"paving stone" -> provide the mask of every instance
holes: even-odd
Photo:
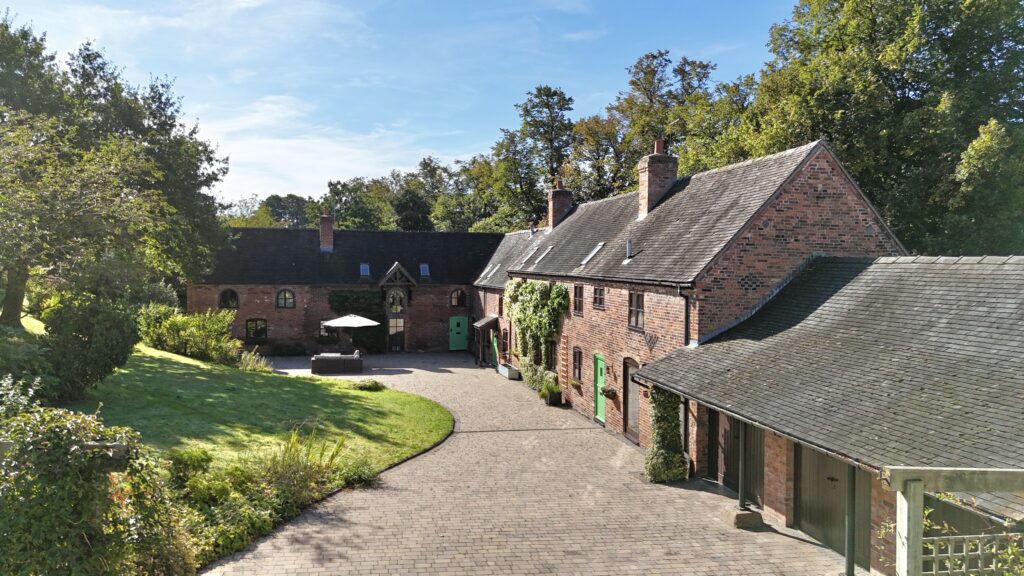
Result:
[[[392,387],[434,399],[457,414],[456,432],[440,447],[382,474],[379,487],[343,492],[316,505],[253,546],[208,568],[207,575],[379,574],[771,574],[809,576],[840,573],[843,558],[799,533],[779,526],[752,533],[732,528],[719,519],[721,507],[733,504],[720,487],[699,480],[676,486],[653,485],[642,481],[643,452],[569,409],[549,408],[520,382],[508,382],[489,369],[475,368],[470,357],[456,353],[393,355],[367,358],[368,374]],[[303,373],[302,361],[279,359],[274,366],[289,373]]]

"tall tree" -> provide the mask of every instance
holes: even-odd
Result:
[[[336,227],[342,229],[371,230],[395,230],[395,214],[386,197],[389,192],[386,182],[381,179],[352,178],[346,181],[328,181],[328,192],[323,201],[325,208],[335,217]]]
[[[396,215],[396,224],[400,230],[411,231],[431,231],[435,229],[430,217],[432,206],[424,194],[422,182],[417,178],[405,180],[402,190],[392,204],[393,209]]]
[[[552,181],[557,177],[562,166],[568,157],[573,141],[573,122],[568,117],[568,113],[572,111],[573,100],[560,89],[541,84],[528,94],[525,102],[516,105],[522,122],[521,131],[523,136],[536,147],[543,180]]]
[[[1017,189],[1000,187],[999,198],[989,198],[990,205],[960,200],[977,195],[973,178],[957,176],[958,167],[974,165],[969,150],[1004,150],[1008,161],[1019,147],[1019,127],[1024,116],[1024,5],[1017,0],[958,2],[951,0],[800,0],[790,21],[772,28],[770,46],[774,58],[763,71],[756,98],[744,120],[749,137],[746,146],[750,155],[768,153],[824,136],[828,138],[855,178],[882,210],[908,248],[931,253],[959,253],[968,250],[999,254],[1024,251],[1024,236],[991,238],[983,246],[965,240],[963,226],[949,226],[953,222],[970,222],[977,233],[1003,223],[1003,216],[994,206],[1014,206]],[[995,146],[997,128],[987,128],[992,120],[1005,128],[1009,146]]]
[[[627,165],[628,152],[625,132],[626,127],[621,117],[613,111],[604,116],[596,115],[578,120],[574,126],[575,144],[571,152],[565,180],[568,189],[572,190],[578,202],[603,198],[629,190],[636,183],[634,167]]]
[[[268,213],[271,218],[289,228],[303,228],[315,225],[315,223],[310,221],[307,216],[306,206],[312,200],[293,194],[281,195],[271,195],[262,201],[267,208]]]
[[[0,214],[4,214],[4,226],[0,227],[0,262],[7,275],[7,288],[0,313],[0,325],[20,326],[26,284],[32,268],[45,268],[69,276],[87,266],[125,254],[122,263],[154,245],[153,233],[167,208],[159,194],[138,185],[154,174],[154,167],[139,144],[127,139],[107,139],[94,150],[82,151],[73,144],[74,132],[53,119],[0,107]]]

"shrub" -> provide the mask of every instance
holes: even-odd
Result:
[[[0,502],[0,574],[194,574],[194,559],[190,537],[184,532],[173,504],[159,481],[153,461],[144,456],[137,434],[125,428],[106,428],[97,417],[58,409],[33,408],[5,421],[5,435],[16,446],[4,455]],[[121,459],[114,461],[107,450],[83,448],[88,443],[113,443],[125,447]]]
[[[528,360],[521,358],[520,365],[520,372],[524,381],[528,387],[534,390],[539,390],[543,384],[544,380],[544,375],[545,369],[541,365],[532,363]]]
[[[647,451],[645,462],[645,475],[650,482],[670,482],[684,479],[688,476],[689,466],[683,449],[679,421],[680,400],[678,395],[653,386],[651,390],[652,416],[652,439]]]
[[[363,379],[353,383],[351,386],[352,389],[363,391],[378,391],[386,389],[386,386],[380,381],[373,379]]]
[[[305,507],[324,496],[332,489],[348,482],[369,482],[376,475],[365,459],[342,462],[342,442],[330,443],[318,441],[314,433],[304,437],[294,430],[288,440],[277,448],[251,456],[230,466],[196,474],[185,482],[180,496],[192,512],[188,516],[189,527],[199,543],[198,558],[203,563],[244,548],[254,539],[269,532],[276,524],[297,514]]]
[[[0,421],[17,415],[30,409],[37,407],[37,402],[33,397],[38,387],[38,380],[31,384],[26,384],[20,381],[16,382],[12,375],[8,374],[0,378]]]
[[[188,480],[197,475],[208,471],[213,460],[213,456],[205,449],[198,447],[172,449],[166,454],[170,464],[169,471],[172,484],[179,487],[184,486]]]
[[[243,351],[240,356],[238,362],[238,368],[244,371],[263,373],[271,373],[273,370],[267,359],[260,355],[255,349],[251,351]]]
[[[181,313],[177,308],[168,305],[155,303],[142,306],[137,313],[137,322],[140,339],[145,344],[158,349],[165,349],[167,345],[164,335],[164,326],[168,319]]]
[[[15,381],[22,381],[29,382],[39,379],[39,393],[41,397],[48,398],[56,395],[56,379],[53,375],[53,370],[42,338],[22,330],[5,327],[0,327],[0,375],[10,374]]]
[[[72,399],[80,397],[87,388],[94,386],[127,362],[138,339],[137,329],[134,316],[129,309],[106,299],[88,296],[82,296],[75,298],[65,298],[57,305],[44,313],[43,320],[47,327],[45,342],[50,363],[60,385],[58,397]]]
[[[241,342],[230,334],[235,315],[233,310],[210,311],[199,314],[182,314],[177,309],[163,305],[155,304],[143,307],[138,314],[138,324],[144,343],[162,350],[224,365],[234,365],[238,362]]]

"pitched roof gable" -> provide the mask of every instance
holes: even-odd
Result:
[[[824,143],[817,141],[794,149],[696,174],[678,181],[644,220],[638,220],[638,197],[634,192],[580,205],[553,229],[535,237],[528,245],[541,253],[551,249],[547,256],[539,260],[531,259],[509,268],[512,273],[676,284],[692,282],[762,206],[778,191],[789,178]],[[581,263],[600,241],[605,245],[585,264]],[[632,241],[633,257],[626,260],[626,241]]]

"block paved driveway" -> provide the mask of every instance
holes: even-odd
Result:
[[[841,573],[842,558],[797,532],[778,527],[753,533],[732,528],[719,518],[721,509],[734,503],[709,483],[696,481],[673,487],[646,483],[641,478],[643,455],[639,449],[568,409],[549,408],[520,382],[508,382],[489,369],[475,367],[468,354],[397,354],[369,358],[367,374],[395,388],[431,398],[448,407],[456,417],[456,432],[438,447],[383,474],[378,488],[345,491],[323,501],[255,545],[210,567],[209,575],[472,574],[768,574],[817,575]],[[287,372],[302,373],[308,362],[280,358],[274,365]]]

